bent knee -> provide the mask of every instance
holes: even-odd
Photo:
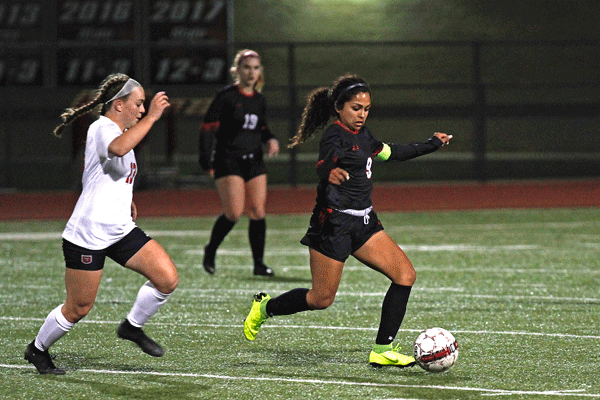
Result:
[[[318,296],[313,297],[309,303],[309,305],[312,309],[317,310],[322,310],[327,308],[332,305],[335,299],[335,294],[332,295]]]
[[[91,310],[93,306],[93,302],[92,304],[81,304],[75,305],[63,306],[63,313],[65,317],[68,321],[72,323],[76,323],[88,315]]]
[[[175,272],[169,276],[163,276],[160,282],[152,282],[153,286],[160,292],[165,294],[169,294],[173,292],[177,288],[179,281],[178,276],[176,272]]]
[[[416,281],[417,276],[416,271],[414,268],[410,268],[412,269],[406,274],[406,279],[408,284],[406,285],[408,286],[412,286]]]
[[[410,268],[403,268],[397,275],[392,278],[392,282],[400,285],[409,286],[413,286],[416,281],[416,271],[411,265]]]
[[[258,207],[249,207],[248,211],[248,215],[250,219],[254,220],[258,220],[265,219],[266,216],[266,212],[264,208]]]
[[[232,223],[237,223],[243,213],[243,210],[228,210],[223,213],[223,215]]]
[[[176,274],[175,277],[168,282],[168,289],[167,287],[168,292],[165,293],[171,293],[177,288],[179,281],[178,277]]]

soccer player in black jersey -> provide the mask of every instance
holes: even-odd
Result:
[[[309,247],[312,284],[311,289],[297,288],[273,298],[263,292],[255,295],[251,310],[244,323],[244,334],[248,340],[254,340],[260,327],[268,318],[278,315],[288,315],[307,310],[325,309],[333,303],[340,282],[345,260],[351,255],[369,267],[385,275],[392,281],[383,301],[380,325],[374,346],[369,357],[370,364],[375,367],[389,366],[406,367],[415,365],[415,358],[399,353],[399,347],[392,344],[404,317],[409,296],[416,277],[415,269],[403,251],[385,232],[372,206],[372,164],[376,158],[385,161],[404,161],[433,152],[449,142],[453,136],[438,132],[425,142],[406,144],[385,143],[375,138],[365,124],[371,105],[371,92],[363,79],[355,75],[346,75],[337,79],[331,88],[319,88],[312,92],[305,107],[299,131],[290,146],[300,144],[326,125],[333,116],[335,122],[326,128],[320,141],[318,162],[316,168],[320,180],[317,191],[317,199],[308,230],[300,242]]]
[[[257,52],[250,50],[240,50],[235,57],[231,71],[235,83],[226,87],[217,94],[207,112],[200,129],[199,152],[199,161],[202,168],[214,179],[223,207],[223,213],[216,221],[213,227],[209,243],[204,247],[203,267],[210,275],[215,273],[215,258],[218,247],[244,212],[246,199],[248,201],[249,225],[249,237],[254,263],[254,275],[273,276],[274,272],[263,263],[266,232],[265,211],[267,191],[267,178],[262,149],[264,143],[267,147],[267,154],[271,157],[279,153],[279,142],[268,128],[266,121],[266,100],[260,92],[264,81],[260,56]]]

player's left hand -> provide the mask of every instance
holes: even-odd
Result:
[[[267,153],[268,157],[274,157],[278,155],[279,153],[280,148],[279,147],[279,143],[277,139],[272,138],[267,141],[268,150],[267,148]]]
[[[453,137],[454,136],[443,133],[439,132],[435,132],[434,135],[436,137],[441,140],[443,144],[441,145],[448,145],[450,141]]]

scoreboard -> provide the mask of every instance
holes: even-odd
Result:
[[[95,86],[107,75],[114,72],[123,72],[146,84],[181,85],[224,84],[227,77],[227,44],[230,39],[230,17],[234,0],[0,0],[0,87],[5,86]]]
[[[0,47],[0,86],[13,85],[42,85],[42,75],[43,57],[33,48],[24,48],[18,51],[7,51],[3,48],[5,44],[16,44],[38,42],[44,39],[42,24],[43,10],[43,0],[24,2],[4,1],[0,2]]]

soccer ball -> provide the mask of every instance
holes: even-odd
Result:
[[[419,334],[414,343],[414,356],[418,365],[427,371],[432,372],[441,372],[446,370],[453,366],[458,356],[458,344],[453,335],[443,328],[436,327],[425,330]]]

